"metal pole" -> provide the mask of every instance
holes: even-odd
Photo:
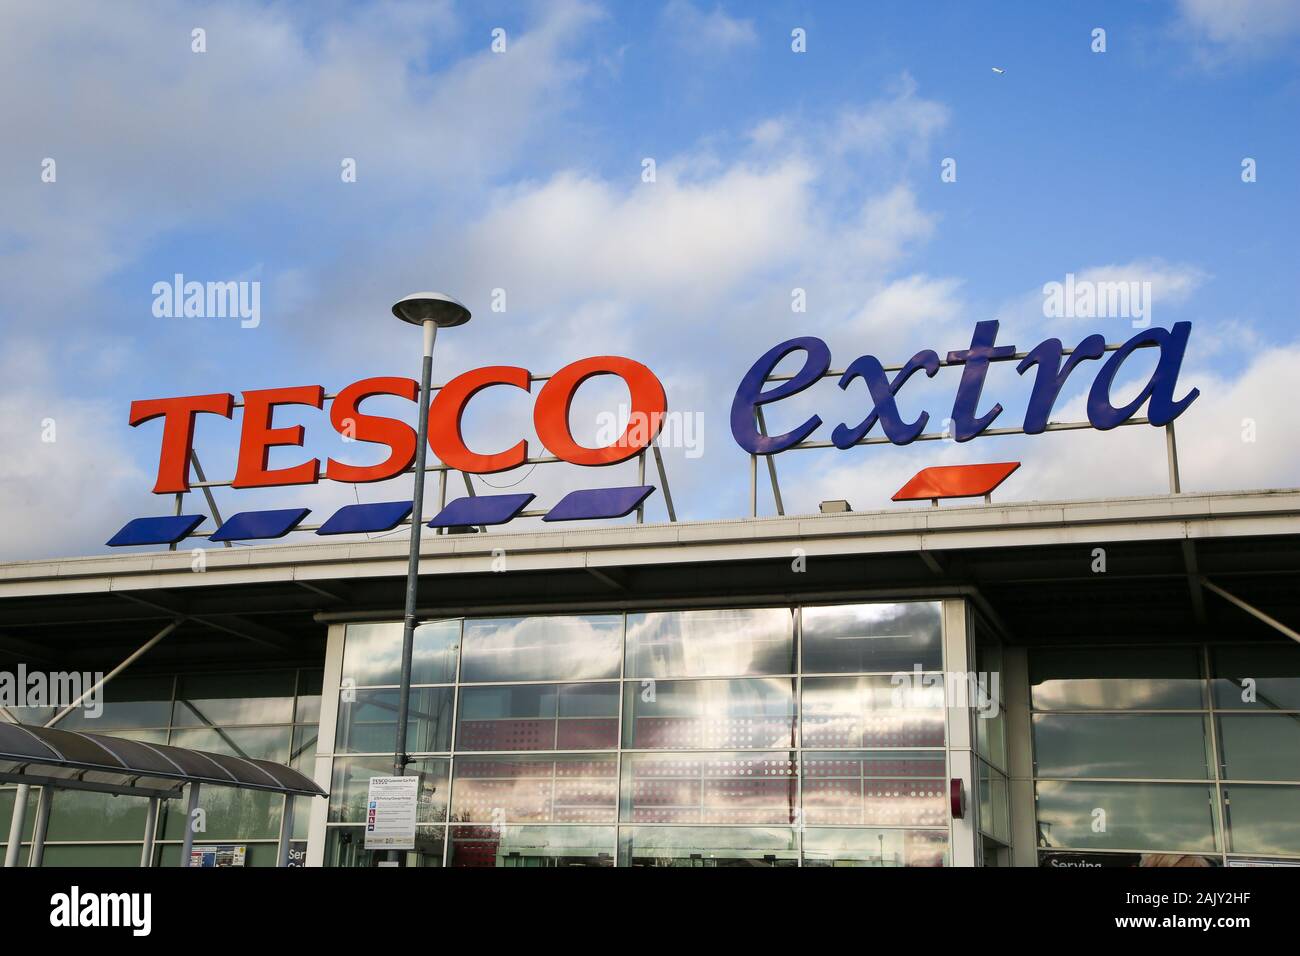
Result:
[[[294,799],[293,795],[286,793],[283,798],[282,816],[279,835],[277,867],[288,867],[289,854],[293,833],[293,819]]]
[[[20,852],[26,812],[30,790],[30,784],[19,784],[15,793],[15,801],[12,815],[4,864],[5,868],[17,867]]]
[[[153,853],[159,808],[159,798],[155,797],[149,799],[142,848],[140,867],[145,868],[153,866]]]
[[[125,659],[115,668],[45,724],[47,728],[53,726],[78,707],[82,702],[93,694],[101,687],[128,667],[180,625],[183,619],[177,619],[166,626],[148,641]]]
[[[444,468],[437,473],[439,478],[438,491],[438,508],[440,513],[445,508],[446,504],[447,481],[448,471]],[[437,533],[441,535],[446,533],[446,528],[438,528]]]
[[[644,448],[638,456],[638,485],[644,485],[646,472],[646,458]],[[636,521],[637,525],[644,523],[644,500],[637,506]]]
[[[52,788],[48,786],[40,786],[34,829],[28,863],[28,867],[42,867],[44,847],[47,833],[53,793]]]
[[[423,322],[424,344],[418,423],[412,519],[407,577],[399,696],[394,761],[394,776],[403,776],[407,762],[406,747],[413,649],[413,635],[416,624],[416,612],[419,566],[421,529],[423,524],[423,501],[432,365],[437,326],[431,319]],[[398,851],[390,851],[390,860],[398,860]]]
[[[1181,494],[1181,489],[1175,432],[1173,422],[1169,422],[1165,427],[1170,494]]]
[[[183,513],[184,503],[184,492],[179,492],[175,494],[174,515],[179,516]],[[171,542],[168,547],[169,551],[176,551],[178,547],[178,542]]]
[[[1215,585],[1205,577],[1200,577],[1201,585],[1295,641],[1300,642],[1300,632],[1288,627],[1269,615],[1243,600]]]
[[[394,758],[394,775],[403,776],[406,763],[405,747],[409,708],[410,684],[413,650],[413,634],[416,624],[416,602],[417,598],[421,531],[423,524],[423,503],[432,363],[437,327],[431,319],[423,323],[424,345],[419,406],[412,520],[408,561],[397,729]]]
[[[775,464],[775,455],[766,455],[767,464],[777,515],[784,516],[784,509]],[[761,434],[766,436],[767,432],[763,410],[759,406],[756,410],[757,423]]]
[[[676,522],[676,513],[659,445],[655,444],[652,447],[659,476],[663,490],[667,511],[670,522]]]
[[[751,517],[757,517],[757,455],[750,455],[750,503]]]
[[[189,868],[191,854],[193,846],[194,822],[195,812],[198,808],[201,789],[200,782],[190,782],[189,787],[183,844],[181,850],[181,857],[179,865],[183,868]]]
[[[211,488],[206,484],[207,481],[196,453],[191,449],[190,458],[199,482],[203,483],[202,490],[213,518],[218,528],[223,522]],[[230,548],[234,546],[231,541],[222,541],[223,547]]]

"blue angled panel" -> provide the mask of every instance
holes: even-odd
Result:
[[[206,519],[201,515],[180,515],[174,516],[144,517],[133,519],[121,528],[106,544],[111,547],[166,544],[172,544],[181,540]]]
[[[571,492],[559,501],[543,518],[544,522],[618,518],[630,514],[655,490],[654,486],[632,486],[626,487],[591,489]]]
[[[315,533],[319,535],[332,535],[367,532],[385,532],[396,528],[412,512],[412,501],[398,501],[397,502],[369,503],[347,505],[337,511]]]
[[[463,497],[452,501],[427,524],[430,528],[502,524],[514,519],[536,496],[530,493]]]
[[[246,512],[236,514],[227,520],[209,537],[211,542],[280,538],[289,533],[310,513],[310,509],[301,508]]]

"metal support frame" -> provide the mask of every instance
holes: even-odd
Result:
[[[189,868],[193,844],[195,811],[199,808],[199,802],[201,791],[201,784],[197,782],[191,782],[188,786],[189,791],[187,805],[184,835],[179,866],[183,868]]]
[[[775,462],[775,456],[767,454],[766,459],[777,515],[784,516],[784,506],[778,480]],[[755,408],[757,423],[760,432],[765,438],[768,434],[764,415],[761,406]]]
[[[140,868],[148,868],[153,866],[153,855],[157,829],[157,824],[159,813],[160,801],[156,796],[148,801],[140,864]]]
[[[223,521],[210,486],[206,482],[206,478],[196,453],[191,447],[190,460],[201,485],[209,510],[214,520],[216,527],[221,527]],[[233,543],[228,541],[223,541],[224,548],[233,548]]]
[[[42,867],[46,839],[53,796],[53,789],[49,786],[42,786],[39,793],[34,827],[27,867]]]
[[[1180,475],[1174,424],[1171,420],[1164,428],[1165,432],[1170,494],[1181,494],[1181,488]]]
[[[657,470],[661,484],[669,520],[675,523],[677,519],[675,508],[671,494],[661,451],[657,443],[652,443],[651,447],[654,455]]]
[[[279,832],[277,863],[277,867],[288,867],[289,856],[293,833],[294,796],[287,793],[283,796],[282,815]]]
[[[27,807],[31,787],[27,784],[19,784],[16,789],[14,806],[12,814],[4,864],[5,868],[17,867],[20,854]]]
[[[1206,577],[1201,576],[1199,580],[1201,585],[1251,615],[1293,640],[1300,644],[1300,633],[1284,624],[1240,598],[1209,581]]]
[[[88,689],[74,701],[48,721],[44,726],[52,727],[74,710],[86,699],[127,668],[178,627],[183,620],[178,618],[164,627],[144,644],[126,658],[115,668]]]
[[[643,449],[637,457],[637,484],[642,486],[645,484],[646,470],[646,457],[645,450]],[[645,509],[644,500],[637,505],[636,514],[636,524],[644,524],[644,513]]]

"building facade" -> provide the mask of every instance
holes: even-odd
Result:
[[[428,536],[424,543],[407,746],[420,780],[417,850],[403,854],[405,866],[1147,866],[1300,865],[1300,644],[1287,633],[1300,618],[1300,491],[1286,491],[908,509],[730,521]],[[70,716],[65,726],[283,762],[312,774],[329,799],[299,798],[293,824],[305,865],[366,866],[378,862],[363,846],[367,779],[391,772],[395,743],[405,542],[359,541],[169,553],[142,553],[0,566],[0,663],[107,672],[167,624],[182,624],[107,684],[102,717]],[[45,865],[136,865],[145,801],[60,792],[52,807]],[[245,865],[273,864],[280,807],[267,797],[205,791],[206,830],[195,842],[237,848]],[[176,862],[184,811],[175,807],[163,820],[156,862]],[[8,832],[13,790],[0,791],[0,839]],[[51,714],[17,709],[10,716],[34,724]]]

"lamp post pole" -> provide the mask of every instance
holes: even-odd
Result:
[[[423,358],[419,398],[417,439],[404,617],[400,683],[393,774],[403,777],[408,761],[406,743],[409,714],[414,631],[416,626],[417,599],[424,492],[433,353],[438,328],[458,326],[470,320],[470,312],[461,303],[441,293],[423,292],[405,297],[393,306],[394,315],[405,322],[421,326],[423,334]],[[400,850],[390,850],[389,861],[395,864],[400,860]]]
[[[412,514],[405,601],[397,732],[394,761],[394,775],[402,777],[407,762],[406,747],[413,651],[413,634],[415,629],[421,534],[422,527],[429,410],[433,353],[437,329],[435,322],[429,319],[422,322],[424,345],[419,401],[417,439]]]

